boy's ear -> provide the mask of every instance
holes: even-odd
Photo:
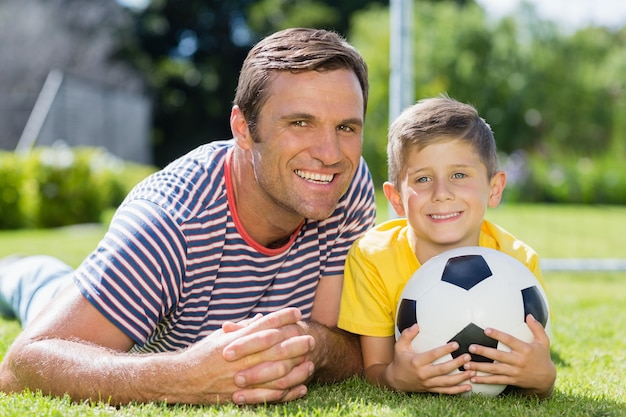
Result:
[[[249,145],[252,141],[252,139],[248,128],[248,124],[242,111],[239,107],[235,105],[231,110],[230,121],[230,125],[232,134],[238,145],[244,149],[249,149]]]
[[[503,193],[506,183],[506,175],[504,171],[499,171],[490,179],[490,193],[488,203],[489,208],[494,208],[498,206],[502,198]]]
[[[400,193],[394,185],[390,182],[385,182],[383,185],[383,190],[386,197],[393,208],[396,214],[401,217],[405,216],[405,212]]]

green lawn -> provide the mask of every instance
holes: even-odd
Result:
[[[559,370],[555,395],[546,402],[512,396],[492,398],[402,394],[374,388],[358,377],[343,383],[329,386],[312,386],[306,398],[286,404],[248,407],[224,406],[205,407],[173,406],[169,407],[159,404],[125,406],[118,409],[102,404],[73,404],[67,399],[54,399],[36,394],[0,395],[0,416],[177,416],[399,416],[626,416],[626,331],[626,272],[602,273],[568,273],[546,272],[545,277],[553,311],[552,342],[553,358]],[[626,257],[623,244],[626,233],[626,208],[550,206],[504,206],[489,212],[489,217],[533,246],[545,257]],[[104,231],[101,226],[63,228],[51,231],[0,232],[0,256],[12,253],[46,253],[55,255],[76,266],[87,252],[94,247]],[[4,353],[19,330],[17,323],[0,320],[0,356]]]

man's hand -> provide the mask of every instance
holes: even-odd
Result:
[[[234,384],[241,389],[233,394],[233,401],[240,404],[266,402],[287,401],[304,396],[308,390],[304,384],[313,374],[314,364],[305,358],[311,353],[315,346],[315,341],[312,336],[306,335],[302,324],[300,311],[294,308],[287,308],[263,317],[257,316],[239,323],[226,322],[223,326],[223,331],[237,337],[223,349],[223,358],[228,362],[237,363],[241,370],[234,374]]]

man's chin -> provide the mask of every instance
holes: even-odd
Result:
[[[310,208],[302,210],[301,213],[306,219],[318,221],[322,221],[327,219],[332,216],[332,215],[336,209],[337,205],[335,205],[331,208]]]

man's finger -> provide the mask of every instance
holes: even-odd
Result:
[[[230,334],[237,337],[223,349],[223,355],[226,360],[231,361],[237,360],[254,353],[262,351],[287,338],[297,335],[298,328],[290,325],[296,324],[301,318],[301,314],[299,310],[294,308],[289,308],[274,312],[256,320],[251,321],[245,326],[237,330],[231,332]],[[287,332],[282,331],[287,328]]]
[[[241,405],[248,404],[259,404],[266,403],[287,402],[303,397],[307,392],[307,388],[304,384],[287,390],[275,390],[259,388],[238,391],[233,394],[232,398],[233,402]]]

